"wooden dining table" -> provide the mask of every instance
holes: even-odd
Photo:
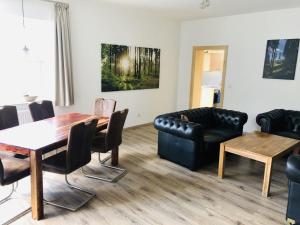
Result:
[[[30,161],[31,179],[31,198],[32,218],[36,220],[41,220],[44,216],[43,193],[42,159],[42,155],[58,148],[65,146],[67,143],[69,133],[71,126],[77,123],[87,121],[96,118],[98,119],[98,128],[104,128],[108,125],[109,118],[105,117],[95,117],[97,116],[78,113],[69,113],[67,114],[61,115],[51,118],[18,126],[0,131],[0,150],[6,151],[29,156]]]

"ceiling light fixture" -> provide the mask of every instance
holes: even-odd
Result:
[[[201,9],[205,9],[210,6],[210,0],[202,0],[201,4],[200,2],[200,7]]]
[[[25,19],[24,4],[24,0],[22,0],[22,25],[24,30],[24,34],[25,40],[26,38],[26,32]],[[26,39],[25,41],[25,44],[22,50],[23,50],[23,51],[26,55],[29,51],[29,49],[26,44],[26,43]]]

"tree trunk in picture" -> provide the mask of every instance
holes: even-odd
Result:
[[[138,50],[139,48],[138,54],[139,52],[139,62],[138,75],[138,79],[141,79],[141,52],[139,47]]]
[[[112,47],[113,46],[109,45],[109,59],[110,69],[110,73],[112,73]]]
[[[148,75],[152,74],[151,73],[151,50],[149,47],[148,52]]]
[[[152,76],[153,68],[153,49],[150,49],[150,71],[149,76],[151,74]]]

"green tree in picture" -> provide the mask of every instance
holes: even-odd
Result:
[[[112,91],[129,90],[144,89],[159,88],[160,60],[160,49],[153,48],[133,47],[121,45],[103,44],[101,46],[101,59],[102,91],[105,92]]]

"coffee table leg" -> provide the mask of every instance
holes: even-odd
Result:
[[[219,161],[218,176],[219,178],[223,179],[224,176],[225,162],[226,157],[225,146],[222,142],[220,145]]]
[[[30,154],[30,158],[31,178],[31,197],[32,217],[33,219],[38,220],[42,219],[44,217],[43,198],[43,187],[42,166],[42,155],[40,151],[31,151]]]
[[[269,195],[270,188],[270,184],[272,172],[272,158],[271,158],[267,160],[265,164],[264,181],[263,180],[262,196],[264,197],[268,197]]]
[[[300,153],[300,145],[297,145],[293,151],[294,156],[295,155],[299,155]]]

